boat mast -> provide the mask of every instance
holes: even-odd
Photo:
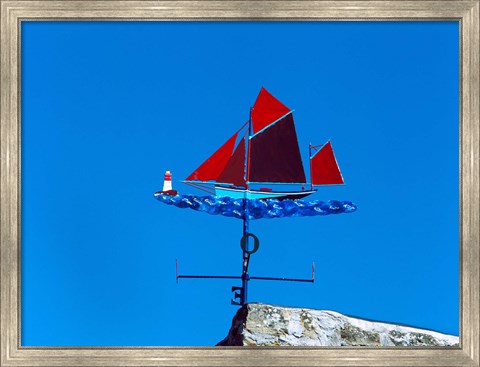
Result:
[[[312,145],[313,144],[309,143],[309,160],[310,170],[310,174],[311,190],[313,190],[313,182],[312,165],[312,159],[311,161],[312,153]]]
[[[252,113],[253,107],[250,108],[247,136],[246,142],[247,146],[246,153],[246,188],[248,192],[250,184],[250,182],[249,184],[250,172],[250,138],[252,134]]]

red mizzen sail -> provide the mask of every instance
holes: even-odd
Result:
[[[187,180],[192,180],[207,181],[212,180],[216,181],[220,175],[231,158],[232,154],[235,144],[237,138],[238,132],[237,132],[212,155],[206,160],[193,172],[187,177]]]
[[[253,134],[255,134],[269,125],[282,117],[291,111],[289,108],[284,105],[279,101],[264,88],[262,88],[251,111],[251,116],[253,128]]]
[[[341,174],[330,142],[328,142],[316,153],[310,158],[311,162],[311,180],[313,185],[344,184],[343,178]]]
[[[246,187],[245,174],[245,164],[246,152],[245,145],[246,147],[245,136],[239,143],[233,154],[223,170],[217,179],[217,181],[224,183],[229,183],[233,184],[237,186],[242,186]]]
[[[297,137],[292,114],[289,114],[250,139],[250,165],[248,181],[255,182],[301,183],[305,183],[306,179],[297,140]]]

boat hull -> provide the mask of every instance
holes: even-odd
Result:
[[[314,193],[316,190],[289,191],[281,192],[270,191],[238,189],[239,188],[231,188],[216,186],[215,189],[216,196],[221,197],[227,196],[236,199],[241,199],[245,198],[253,200],[258,200],[275,199],[279,200],[292,199],[299,199]]]

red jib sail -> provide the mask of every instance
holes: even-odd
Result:
[[[343,184],[344,182],[335,157],[333,151],[332,147],[330,142],[328,142],[317,152],[310,158],[311,164],[311,180],[313,185]]]
[[[232,154],[235,144],[237,138],[238,132],[237,132],[212,155],[206,160],[193,172],[187,177],[187,180],[209,181],[211,180],[216,181],[220,175],[231,158]]]

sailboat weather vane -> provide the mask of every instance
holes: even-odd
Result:
[[[355,212],[356,206],[348,201],[306,201],[301,199],[316,192],[316,186],[343,184],[343,178],[338,166],[330,141],[321,146],[309,145],[310,182],[307,182],[298,144],[292,111],[262,87],[260,92],[250,112],[248,121],[215,152],[187,177],[184,183],[208,192],[210,196],[180,195],[172,188],[170,171],[166,171],[163,190],[153,194],[160,201],[169,205],[237,218],[243,220],[243,234],[240,241],[242,252],[242,274],[238,276],[208,275],[179,275],[176,262],[176,279],[185,278],[226,279],[240,279],[242,283],[241,287],[235,286],[231,288],[235,298],[230,302],[235,305],[243,305],[247,303],[248,285],[249,280],[261,280],[307,282],[314,282],[314,263],[312,263],[312,275],[310,279],[305,279],[253,276],[249,274],[250,255],[258,251],[260,244],[258,237],[249,231],[249,221],[254,219],[308,216]]]

